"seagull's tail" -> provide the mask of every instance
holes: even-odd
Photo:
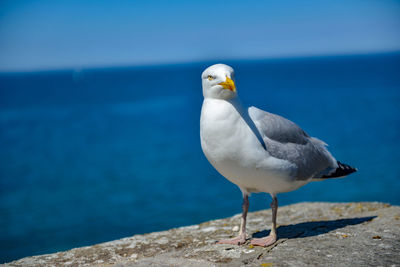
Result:
[[[329,174],[324,175],[319,179],[337,178],[346,176],[359,170],[356,169],[358,168],[354,168],[346,164],[340,163],[342,162],[337,161],[338,167],[334,170],[329,173]]]

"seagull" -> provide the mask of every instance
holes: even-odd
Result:
[[[250,240],[252,245],[267,247],[273,244],[277,241],[276,222],[278,205],[277,194],[292,191],[313,181],[318,181],[333,178],[343,177],[358,170],[336,160],[326,148],[327,144],[317,138],[311,137],[303,130],[293,122],[280,116],[262,110],[252,106],[246,109],[240,103],[235,85],[234,70],[230,66],[223,64],[216,64],[207,68],[201,75],[204,100],[202,105],[200,123],[200,136],[202,149],[210,164],[224,177],[239,187],[243,195],[242,214],[239,235],[235,238],[217,241],[218,244],[235,244],[240,245],[246,243],[246,220],[249,204],[248,196],[252,193],[266,192],[271,195],[272,224],[270,233],[267,237]]]

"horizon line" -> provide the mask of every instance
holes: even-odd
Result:
[[[194,65],[211,62],[212,61],[226,61],[231,62],[235,61],[250,62],[248,61],[258,62],[272,60],[285,60],[308,59],[324,58],[343,57],[354,57],[375,56],[396,54],[400,54],[400,49],[398,50],[382,51],[351,53],[335,53],[291,55],[289,54],[277,56],[255,57],[219,58],[221,59],[211,58],[202,60],[182,61],[157,62],[137,63],[107,64],[98,65],[94,64],[90,64],[79,66],[68,66],[56,68],[38,68],[28,69],[0,70],[0,75],[15,74],[24,74],[50,72],[60,72],[67,71],[80,72],[86,70],[99,70],[127,68],[142,68],[161,67],[185,65]]]

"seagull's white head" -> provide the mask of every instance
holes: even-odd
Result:
[[[223,64],[216,64],[207,68],[202,74],[202,80],[203,94],[204,98],[212,98],[228,100],[237,97],[235,82],[234,84],[234,70],[230,66]]]

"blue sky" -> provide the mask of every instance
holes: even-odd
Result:
[[[295,1],[179,1],[175,0],[167,1],[73,1],[35,1],[0,1],[0,71],[21,71],[89,67],[160,64],[209,60],[242,59],[320,55],[369,53],[396,51],[400,51],[400,1],[379,0]]]

